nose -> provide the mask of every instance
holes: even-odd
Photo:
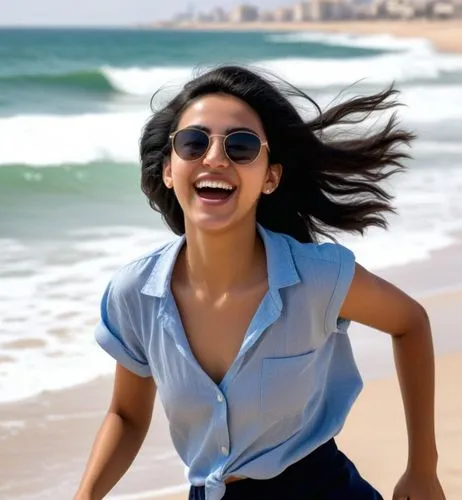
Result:
[[[230,162],[225,152],[224,145],[224,137],[220,136],[214,136],[210,138],[210,145],[208,150],[203,160],[204,165],[213,168],[223,168],[229,166]]]

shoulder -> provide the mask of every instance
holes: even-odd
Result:
[[[175,240],[162,243],[148,253],[138,257],[124,264],[115,271],[110,279],[108,288],[113,295],[126,298],[133,294],[139,294],[152,275],[161,258],[164,256],[175,243]]]
[[[354,253],[346,247],[337,243],[301,243],[290,237],[284,236],[291,250],[292,257],[302,283],[301,294],[305,301],[306,308],[310,311],[311,321],[319,321],[315,325],[314,330],[324,332],[326,336],[333,332],[346,332],[350,323],[339,318],[341,307],[348,293],[356,272],[356,265]]]
[[[355,260],[354,253],[349,249],[341,244],[329,242],[319,243],[303,243],[287,235],[279,234],[279,237],[284,239],[289,247],[294,262],[299,270],[303,270],[307,268],[315,268],[319,269],[338,268],[344,265],[354,266]]]

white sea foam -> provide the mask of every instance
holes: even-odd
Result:
[[[0,277],[2,284],[0,291],[0,356],[11,359],[0,364],[0,402],[25,398],[44,391],[69,387],[113,371],[114,361],[96,345],[93,335],[94,327],[98,320],[100,297],[114,270],[133,258],[157,246],[159,242],[173,238],[169,233],[138,228],[115,228],[84,230],[72,233],[68,241],[41,243],[34,240],[32,249],[27,243],[15,244],[13,240],[0,241],[0,255],[9,263],[6,275]],[[462,230],[462,170],[458,166],[442,165],[445,175],[437,168],[426,167],[410,170],[406,176],[395,178],[393,188],[399,215],[390,219],[391,229],[387,232],[375,229],[368,231],[366,238],[345,237],[340,240],[354,251],[359,262],[373,270],[425,259],[431,251],[452,244],[451,232]],[[53,262],[53,255],[59,255],[59,262]]]
[[[416,80],[435,80],[445,73],[462,73],[462,57],[458,55],[437,53],[429,40],[424,38],[396,37],[390,34],[364,35],[359,35],[344,33],[302,32],[288,34],[268,35],[269,40],[278,43],[311,43],[315,42],[333,46],[383,50],[386,53],[370,57],[361,57],[342,59],[335,59],[305,60],[309,64],[312,71],[319,70],[326,79],[325,84],[340,85],[359,79],[364,79],[372,83],[385,83],[391,80],[399,82],[406,82]],[[301,85],[314,86],[321,84],[319,80],[314,81],[299,79]],[[339,70],[350,70],[344,76]],[[306,63],[301,69],[308,69]]]
[[[416,261],[422,261],[429,257],[432,251],[451,245],[454,241],[453,234],[462,230],[462,170],[457,166],[442,165],[441,167],[412,169],[405,176],[395,180],[393,191],[396,196],[394,202],[399,215],[390,217],[390,228],[387,232],[377,229],[368,230],[366,238],[345,237],[341,240],[354,251],[359,262],[370,268],[375,270]],[[440,172],[444,167],[444,175]]]
[[[316,58],[284,58],[272,60],[253,61],[253,66],[272,71],[297,85],[310,88],[321,88],[327,86],[344,86],[360,80],[375,84],[387,84],[394,80],[399,83],[417,81],[435,81],[446,73],[462,73],[462,56],[437,53],[428,40],[419,38],[398,38],[387,34],[367,36],[363,35],[316,33],[301,33],[269,35],[268,40],[279,43],[295,43],[317,42],[326,45],[376,49],[383,50],[384,53],[367,57],[331,58],[320,59]],[[104,66],[100,69],[113,87],[124,93],[136,95],[151,95],[160,88],[166,85],[177,89],[193,75],[193,69],[187,67],[117,68]]]
[[[254,62],[253,67],[268,70],[301,87],[316,90],[318,100],[327,102],[341,89],[359,81],[352,91],[361,93],[361,87],[364,83],[382,87],[394,81],[402,92],[401,101],[408,107],[400,109],[400,115],[414,123],[436,123],[448,120],[462,120],[462,107],[458,105],[462,100],[462,57],[457,55],[438,54],[425,40],[395,38],[388,35],[368,36],[337,35],[318,33],[300,33],[296,34],[271,35],[273,41],[317,41],[334,45],[351,45],[391,49],[387,53],[370,57],[331,59],[289,58]],[[53,166],[65,164],[85,164],[100,160],[123,162],[138,162],[138,145],[141,131],[150,114],[149,98],[157,89],[166,88],[159,100],[177,91],[195,72],[192,68],[182,67],[129,68],[125,69],[103,67],[102,71],[115,87],[125,93],[146,96],[145,108],[126,111],[64,116],[50,115],[22,115],[0,118],[0,165],[15,164],[24,164],[36,166]],[[451,76],[445,85],[441,77],[447,74]]]
[[[0,357],[0,402],[25,398],[44,391],[72,386],[112,371],[114,363],[94,342],[93,330],[98,318],[100,296],[112,272],[124,262],[155,246],[156,241],[170,238],[167,233],[154,233],[145,229],[121,227],[86,231],[70,235],[69,241],[33,242],[0,239]],[[438,157],[439,166],[419,166],[398,180],[396,202],[400,216],[391,219],[391,231],[370,230],[366,239],[344,238],[344,242],[354,250],[359,261],[373,270],[426,258],[432,250],[451,243],[451,232],[462,229],[462,168],[445,162],[445,156],[461,154],[461,145],[455,134],[452,142],[438,142],[438,138],[417,141],[416,150],[419,154]],[[138,159],[138,143],[141,130],[149,115],[147,104],[144,110],[65,116],[38,116],[28,115],[0,118],[0,165],[27,164],[38,167],[57,166],[63,164],[85,164],[100,160],[135,163]],[[443,72],[462,72],[462,57],[437,55],[425,43],[400,41],[395,43],[393,49],[403,51],[367,58],[328,61],[311,59],[268,61],[261,63],[297,85],[318,87],[320,104],[325,105],[337,94],[337,89],[324,90],[327,85],[348,85],[357,79],[370,77],[374,83],[388,83],[394,78],[401,81],[435,79]],[[449,120],[462,124],[462,85],[437,83],[437,85],[414,84],[403,86],[401,101],[407,105],[399,111],[404,121],[418,125],[427,125],[434,131],[443,130]],[[168,82],[180,82],[190,76],[190,69],[116,70],[105,68],[114,84],[125,92],[141,95],[149,94]],[[31,181],[40,179],[40,169],[28,174]],[[375,39],[376,48],[391,40]],[[59,254],[58,263],[52,257]],[[354,43],[367,43],[358,39]]]
[[[138,146],[142,129],[149,116],[148,111],[142,112],[95,114],[64,116],[44,115],[24,115],[0,119],[0,165],[19,164],[26,164],[39,167],[56,166],[67,164],[85,164],[100,160],[136,163],[139,157]],[[399,113],[404,119],[416,124],[444,122],[448,120],[462,120],[462,107],[456,104],[462,102],[462,85],[442,85],[438,86],[416,86],[404,88],[399,100],[407,106],[399,109]],[[327,105],[335,94],[326,92],[317,99],[323,105]],[[33,173],[28,173],[32,180],[36,180]],[[27,147],[24,147],[24,137],[27,137]]]
[[[318,59],[296,58],[259,61],[256,65],[271,71],[297,86],[312,89],[321,89],[327,86],[338,87],[343,87],[359,81],[368,84],[376,84],[387,85],[392,82],[401,83],[419,82],[423,81],[430,82],[436,81],[446,73],[462,73],[462,56],[447,56],[428,51],[423,51],[417,54],[413,52],[392,53],[371,57],[363,57],[339,59]],[[462,82],[462,74],[459,78]]]
[[[156,247],[160,242],[172,238],[167,232],[128,228],[119,228],[113,233],[108,229],[100,233],[83,231],[72,233],[70,241],[40,243],[35,241],[33,248],[17,246],[6,276],[1,276],[0,301],[0,355],[8,360],[0,364],[0,402],[23,399],[47,390],[56,390],[88,381],[113,370],[114,361],[95,345],[93,332],[98,320],[100,298],[113,272],[124,263]],[[8,248],[13,248],[10,241],[4,247],[0,238],[0,255],[8,260]],[[53,255],[59,254],[60,258],[66,257],[66,264],[53,262]],[[28,267],[29,273],[16,273],[18,266]],[[79,237],[85,240],[79,243]]]
[[[403,37],[399,38],[387,33],[371,35],[361,35],[350,33],[331,33],[319,31],[308,32],[297,32],[285,34],[274,34],[267,37],[268,41],[276,43],[319,43],[325,45],[350,47],[354,48],[377,49],[387,51],[400,51],[404,50],[409,51],[424,50],[428,50],[432,49],[432,45],[428,39],[420,38]]]
[[[100,68],[113,87],[124,93],[136,95],[151,95],[161,87],[171,84],[176,85],[187,80],[191,77],[192,73],[191,69],[187,67],[164,67],[142,68],[134,67],[125,69],[109,67],[105,66]]]
[[[421,141],[416,144],[416,148],[422,153],[439,154],[450,154],[459,155],[462,159],[462,143],[443,142],[425,141]]]
[[[69,163],[78,164],[85,164],[100,159],[125,162],[136,162],[138,157],[138,144],[142,128],[150,114],[146,112],[88,114],[64,116],[54,115],[21,115],[0,119],[0,164],[28,164],[36,166],[51,166]]]
[[[399,111],[404,119],[408,119],[416,123],[423,124],[423,123],[434,124],[442,122],[443,127],[448,120],[462,120],[462,107],[457,103],[462,103],[462,85],[443,85],[436,87],[428,87],[422,86],[410,87],[403,89],[400,98],[406,106]]]

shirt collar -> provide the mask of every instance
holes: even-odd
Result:
[[[297,271],[289,243],[286,236],[268,230],[259,224],[256,225],[265,247],[267,261],[269,289],[275,299],[280,303],[280,297],[278,291],[282,288],[294,285],[300,282],[300,277]],[[162,249],[161,253],[141,291],[143,294],[158,297],[164,297],[168,294],[173,270],[178,255],[185,242],[185,236],[183,235],[167,245]]]

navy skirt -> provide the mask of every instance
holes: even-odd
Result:
[[[383,498],[368,482],[363,479],[354,465],[336,446],[333,438],[309,455],[289,467],[279,475],[273,478],[265,480],[244,479],[231,482],[226,485],[226,493],[223,500],[255,500],[259,499],[272,500],[383,500]],[[205,487],[191,486],[189,494],[189,500],[205,500]]]

